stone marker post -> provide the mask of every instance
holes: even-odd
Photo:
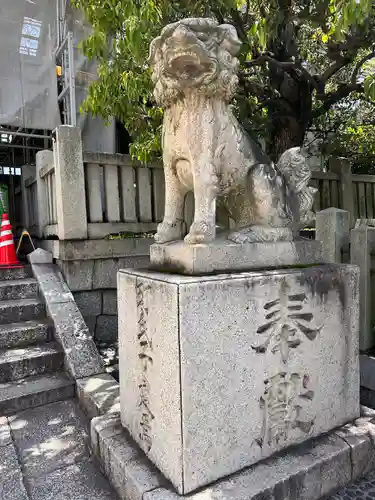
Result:
[[[54,154],[56,186],[56,202],[58,226],[58,235],[60,240],[87,239],[87,216],[85,191],[84,168],[82,150],[81,132],[79,128],[66,125],[63,125],[56,128],[54,142]]]
[[[350,213],[349,220],[350,228],[354,227],[353,226],[354,216],[354,205],[353,188],[351,167],[350,163],[347,159],[343,158],[330,157],[329,162],[329,170],[340,175],[340,182],[342,205],[343,209]]]
[[[360,298],[359,302],[360,312],[360,329],[359,344],[360,350],[365,351],[375,346],[375,341],[373,329],[374,323],[372,319],[373,314],[372,299],[373,294],[371,288],[371,254],[375,245],[375,227],[361,226],[351,231],[351,247],[350,251],[351,259],[351,263],[359,266],[360,270]]]
[[[54,160],[54,156],[52,150],[43,150],[36,153],[36,170],[37,192],[37,205],[38,227],[38,237],[43,239],[44,235],[44,229],[48,222],[48,202],[46,194],[46,189],[44,180],[40,176],[40,172],[44,169],[53,164]]]
[[[347,211],[335,208],[329,208],[316,213],[316,240],[321,242],[324,257],[326,262],[335,263],[342,263],[342,251],[343,245],[349,243],[350,233],[350,213]]]

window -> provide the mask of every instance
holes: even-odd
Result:
[[[19,53],[25,55],[36,56],[38,48],[40,33],[41,35],[41,28],[42,24],[40,21],[30,18],[25,17],[22,28],[22,36],[20,42],[20,46]]]

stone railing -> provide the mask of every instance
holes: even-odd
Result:
[[[111,233],[126,232],[142,233],[155,230],[158,223],[162,220],[164,208],[164,176],[161,164],[149,165],[145,166],[132,162],[128,155],[83,153],[88,231],[89,240],[101,238]]]
[[[162,221],[164,210],[164,173],[161,163],[145,165],[132,161],[129,155],[83,152],[80,131],[77,127],[61,126],[55,130],[54,151],[43,150],[37,153],[36,170],[37,196],[33,200],[37,214],[38,235],[42,238],[56,237],[60,240],[74,240],[101,239],[111,234],[124,233],[146,233],[155,231],[158,223]],[[185,210],[185,220],[187,225],[191,225],[194,204],[190,194],[186,197]]]
[[[38,229],[37,193],[37,180],[35,175],[33,175],[24,179],[24,201],[24,211],[26,215],[27,220],[26,225],[28,229],[31,234],[36,234]]]

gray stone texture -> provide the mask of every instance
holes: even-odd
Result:
[[[53,258],[52,253],[42,249],[43,248],[39,248],[27,255],[28,262],[31,264],[52,264],[53,262]]]
[[[34,275],[38,281],[40,290],[44,299],[47,304],[56,303],[58,304],[73,301],[73,296],[56,265],[50,264],[33,264],[32,267]]]
[[[85,377],[104,372],[104,365],[94,343],[92,337],[74,300],[73,296],[56,267],[52,265],[33,265],[33,271],[38,280],[47,308],[48,314],[52,319],[54,326],[56,338],[63,348],[65,356],[65,366],[68,372],[75,378]]]
[[[9,349],[37,343],[41,343],[51,339],[52,337],[51,329],[46,321],[26,321],[28,322],[4,325],[0,325],[0,349]]]
[[[47,404],[74,396],[75,392],[74,382],[61,372],[50,373],[27,378],[13,382],[3,383],[0,384],[0,414],[5,415],[13,414],[31,407],[35,407]]]
[[[92,290],[93,286],[93,280],[94,260],[78,261],[65,261],[59,260],[58,264],[63,274],[67,284],[72,292],[88,290]]]
[[[54,323],[56,339],[60,342],[64,350],[65,356],[65,367],[70,374],[76,379],[105,372],[104,365],[82,316],[74,302],[68,302],[63,304],[47,304],[48,311]]]
[[[37,206],[38,229],[38,233],[39,239],[46,235],[43,234],[44,229],[50,222],[48,219],[48,201],[47,197],[45,179],[41,178],[40,174],[46,169],[53,165],[54,161],[53,152],[49,150],[44,150],[36,152],[36,169],[37,191],[37,201],[36,208]]]
[[[6,417],[2,416],[1,418],[0,416],[0,447],[5,446],[6,446],[12,443],[12,439],[10,433],[10,429],[8,425],[8,421]]]
[[[102,315],[97,317],[97,320],[95,332],[95,339],[102,341],[113,342],[117,340],[118,336],[118,318],[119,317],[115,316]]]
[[[360,350],[365,351],[375,346],[375,340],[373,332],[373,328],[375,323],[375,318],[372,305],[374,294],[371,289],[371,255],[375,242],[375,227],[361,226],[352,230],[350,234],[351,238],[350,256],[352,264],[358,265],[360,269],[360,299],[359,303],[360,309],[360,342],[359,344]]]
[[[28,321],[43,318],[45,315],[45,305],[36,298],[32,299],[12,300],[13,301],[0,302],[0,324],[4,324]]]
[[[350,215],[347,211],[335,208],[329,208],[316,213],[316,240],[321,243],[325,262],[336,263],[342,263],[342,253],[343,245],[349,243],[350,233],[350,227],[349,223],[350,219]]]
[[[58,370],[62,367],[63,361],[63,354],[56,343],[51,342],[39,345],[33,345],[20,348],[10,349],[0,352],[0,381],[7,382],[17,380],[27,377]]]
[[[103,307],[102,311],[103,315],[117,315],[118,311],[117,306],[117,290],[106,290],[104,291],[103,292]]]
[[[116,279],[117,273],[120,269],[131,268],[146,268],[149,264],[149,256],[137,256],[135,257],[103,259],[98,259],[94,261],[93,286],[94,289],[116,289]]]
[[[92,461],[85,461],[74,465],[71,465],[65,468],[56,470],[49,474],[40,476],[29,481],[30,500],[116,500],[116,496],[105,477],[101,473],[100,469],[96,463]]]
[[[83,418],[73,400],[68,400],[28,410],[9,417],[9,421],[13,438],[22,464],[22,468],[28,477],[39,476],[78,462],[89,456],[85,445],[87,438]]]
[[[159,270],[176,272],[177,274],[196,275],[209,274],[215,272],[233,272],[248,271],[253,269],[272,268],[279,268],[296,265],[307,265],[325,263],[320,243],[312,240],[290,241],[267,243],[251,243],[237,244],[218,240],[210,244],[188,245],[181,241],[161,245],[155,244],[150,247],[150,262],[152,267]]]
[[[124,425],[149,457],[181,493],[186,493],[259,461],[292,444],[296,444],[350,421],[359,415],[358,316],[358,270],[355,266],[327,265],[308,268],[246,273],[197,278],[129,270],[120,272],[118,277],[121,416]],[[291,420],[291,426],[284,427],[285,417],[279,421],[273,412],[279,388],[283,392],[287,387],[292,391],[282,406]]]
[[[58,235],[60,240],[81,239],[87,239],[87,215],[85,199],[85,187],[84,170],[82,152],[81,131],[79,127],[74,127],[63,125],[56,128],[56,139],[54,143],[55,179],[55,190],[58,226]]]
[[[142,500],[143,496],[147,491],[167,485],[166,480],[144,455],[128,434],[121,426],[119,417],[104,415],[106,416],[94,418],[91,423],[91,440],[93,449],[100,461],[106,475],[121,499],[122,500]]]
[[[84,319],[85,322],[92,337],[94,337],[95,333],[97,318],[97,316],[85,316]]]
[[[27,280],[9,281],[0,282],[0,301],[7,300],[13,300],[33,298],[36,297],[38,288],[37,281],[32,279]]]
[[[111,375],[104,373],[102,374],[77,380],[77,395],[81,405],[85,412],[90,418],[109,413],[118,413],[120,410],[119,385]]]
[[[97,290],[96,291],[78,292],[74,292],[74,298],[77,305],[81,313],[84,317],[89,316],[97,316],[101,314],[102,310],[102,292]]]
[[[12,443],[8,445],[0,448],[0,468],[1,472],[0,477],[0,496],[1,500],[29,500],[23,482],[21,471],[19,467],[16,451]]]
[[[92,449],[99,459],[111,482],[123,500],[175,500],[186,498],[193,500],[201,500],[209,498],[223,498],[227,500],[260,500],[266,499],[289,500],[293,499],[304,500],[319,500],[347,485],[339,497],[333,496],[332,500],[355,498],[368,498],[364,497],[340,496],[359,488],[353,481],[374,468],[373,456],[375,451],[374,432],[375,411],[362,408],[361,418],[332,432],[283,451],[277,455],[245,469],[238,473],[215,483],[185,497],[178,495],[171,485],[155,486],[155,481],[141,482],[138,477],[134,483],[136,487],[130,490],[127,481],[132,462],[136,459],[140,451],[135,442],[131,440],[126,430],[122,428],[119,416],[115,414],[92,418],[90,435]],[[149,474],[155,469],[151,462],[143,458],[144,466],[149,469]]]

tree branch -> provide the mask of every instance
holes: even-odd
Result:
[[[328,94],[316,95],[319,100],[323,101],[322,105],[312,113],[312,119],[316,118],[326,113],[331,107],[342,99],[349,96],[353,91],[362,92],[364,89],[362,84],[356,84],[341,85],[336,91]]]
[[[351,59],[340,56],[340,58],[336,60],[334,64],[327,68],[320,78],[320,80],[324,83],[326,83],[329,78],[330,78],[345,66],[351,62]]]
[[[373,58],[374,56],[375,58],[375,50],[372,51],[360,59],[357,63],[353,71],[351,78],[351,83],[354,84],[356,83],[358,75],[359,72],[364,63]]]
[[[318,79],[312,75],[304,68],[300,62],[292,61],[279,61],[267,54],[263,54],[254,60],[245,62],[245,66],[251,68],[251,67],[260,66],[267,62],[287,72],[291,72],[287,70],[300,71],[316,90],[321,91],[321,85]]]

